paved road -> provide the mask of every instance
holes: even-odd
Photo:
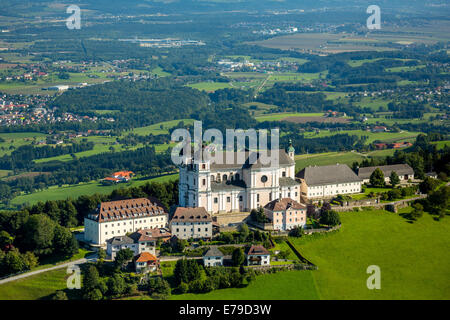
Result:
[[[96,255],[92,255],[87,258],[84,258],[77,260],[65,263],[44,269],[28,272],[14,276],[4,279],[0,280],[0,285],[17,280],[28,277],[36,275],[42,273],[67,267],[73,265],[79,265],[84,264],[88,262],[94,262],[98,259]]]

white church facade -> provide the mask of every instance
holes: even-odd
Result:
[[[278,157],[277,165],[265,164],[259,159],[260,153],[253,154],[258,160],[251,162],[253,152],[244,152],[245,163],[238,161],[238,152],[233,152],[229,158],[235,161],[225,161],[230,152],[223,152],[220,156],[224,160],[219,164],[213,161],[205,160],[201,162],[188,161],[180,167],[179,196],[179,206],[184,207],[204,207],[208,213],[212,214],[232,212],[247,212],[260,207],[264,207],[267,203],[280,198],[290,198],[299,202],[301,194],[300,183],[295,180],[295,151],[291,144],[288,150],[276,150]]]

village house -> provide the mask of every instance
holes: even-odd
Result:
[[[315,201],[321,199],[334,197],[338,195],[352,194],[361,193],[362,179],[355,174],[346,164],[337,164],[336,165],[307,167],[300,171],[297,176],[301,183],[301,190],[303,202]]]
[[[211,239],[213,234],[212,217],[206,212],[205,208],[201,207],[197,208],[190,208],[178,207],[175,212],[170,222],[170,227],[172,235],[180,239]]]
[[[159,265],[158,259],[155,255],[148,252],[142,252],[136,257],[135,258],[135,267],[136,273],[144,273],[153,272],[157,270]]]
[[[247,265],[250,266],[269,266],[271,260],[270,256],[270,252],[262,246],[260,245],[252,245],[248,250],[246,253],[246,257]]]
[[[291,143],[287,150],[277,150],[278,165],[264,164],[258,152],[218,152],[213,158],[224,160],[220,164],[205,158],[201,163],[195,163],[190,159],[186,159],[186,163],[180,166],[179,195],[179,204],[183,207],[203,207],[211,214],[231,212],[248,212],[263,206],[272,201],[279,198],[291,198],[300,202],[300,183],[295,180],[295,150]],[[249,161],[256,157],[257,161]],[[269,150],[268,157],[272,155]],[[245,161],[240,161],[241,156]]]
[[[289,198],[284,198],[275,200],[269,203],[264,207],[264,211],[267,217],[271,223],[274,230],[281,231],[287,231],[299,226],[302,227],[306,226],[306,206],[296,201]]]
[[[154,199],[140,198],[138,199],[123,200],[110,202],[103,202],[92,212],[84,219],[85,231],[85,241],[95,245],[105,245],[106,241],[116,236],[124,236],[128,233],[132,233],[139,230],[155,228],[163,228],[167,226],[168,222],[168,215],[163,207]]]
[[[148,229],[138,230],[137,232],[144,235],[148,236],[157,241],[166,242],[170,240],[172,236],[172,235],[169,229],[163,228],[150,228],[152,229]]]
[[[116,172],[102,180],[103,183],[115,183],[113,184],[121,183],[125,183],[130,181],[135,174],[131,171],[119,171],[121,172]]]
[[[215,246],[211,247],[210,247],[208,251],[204,254],[203,258],[203,262],[204,266],[208,267],[217,266],[223,266],[224,254]]]
[[[374,171],[378,168],[383,172],[385,178],[385,182],[388,183],[390,182],[390,176],[392,172],[396,172],[399,177],[400,182],[406,182],[414,179],[414,170],[407,164],[397,164],[395,165],[379,166],[359,168],[358,173],[359,178],[367,185],[370,181],[370,177]]]
[[[128,236],[120,236],[114,237],[106,241],[107,245],[106,253],[110,256],[112,260],[115,260],[116,254],[121,250],[128,249],[132,250],[134,255],[137,255],[143,252],[147,252],[155,254],[156,250],[155,251],[156,243],[156,239],[150,237],[142,234],[138,232],[136,232]]]

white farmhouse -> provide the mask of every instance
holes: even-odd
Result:
[[[204,266],[208,267],[215,266],[223,266],[224,254],[216,247],[212,247],[204,254],[203,259]]]
[[[247,265],[250,266],[269,266],[270,264],[270,252],[262,246],[260,245],[252,245],[249,249],[246,254]]]

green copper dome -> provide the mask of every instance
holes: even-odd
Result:
[[[290,153],[292,152],[295,153],[295,149],[292,144],[292,139],[289,139],[289,146],[287,150],[289,154]]]

